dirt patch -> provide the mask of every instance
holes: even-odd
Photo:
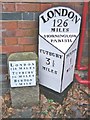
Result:
[[[3,96],[2,117],[5,118],[15,118],[15,116],[18,118],[85,118],[89,119],[90,117],[90,89],[88,89],[88,87],[84,85],[80,84],[76,82],[74,82],[71,88],[68,92],[67,97],[63,100],[62,104],[58,103],[59,102],[54,102],[54,100],[53,99],[49,99],[44,96],[46,95],[41,94],[40,97],[40,103],[38,105],[32,106],[30,109],[27,105],[27,107],[23,107],[22,109],[16,109],[11,107],[10,98],[10,94],[8,93]],[[24,115],[21,113],[25,113]],[[30,117],[27,116],[31,115],[30,116]]]

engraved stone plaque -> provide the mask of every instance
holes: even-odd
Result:
[[[10,77],[10,81],[11,87],[16,87],[31,86],[35,86],[36,84],[36,61],[34,60],[30,60],[32,61],[9,61],[9,67]]]

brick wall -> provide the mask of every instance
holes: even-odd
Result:
[[[73,9],[77,12],[82,16],[83,3],[77,2],[79,3],[73,2],[48,2],[50,3],[44,2],[40,3],[32,2],[24,3],[26,2],[19,3],[21,2],[12,2],[8,1],[10,2],[5,2],[0,3],[0,11],[2,7],[2,14],[0,13],[0,30],[1,28],[2,27],[2,36],[1,34],[1,30],[0,33],[0,56],[2,56],[2,64],[0,61],[0,68],[2,68],[2,70],[0,72],[0,77],[2,77],[2,81],[0,81],[0,85],[2,84],[1,82],[3,81],[3,91],[7,91],[7,89],[9,85],[7,81],[8,80],[5,80],[8,69],[7,71],[7,56],[12,53],[17,52],[30,51],[37,52],[38,46],[38,17],[40,13],[49,8],[57,6],[64,6],[69,7]],[[86,39],[84,51],[84,56],[87,56],[88,34],[87,30],[86,32],[85,41]],[[1,19],[1,14],[2,16],[2,22]],[[88,26],[87,24],[87,28],[88,30]],[[1,35],[2,37],[1,39]],[[1,91],[1,87],[0,89]]]
[[[1,45],[0,48],[1,51],[1,46],[2,48],[2,52],[6,54],[9,54],[15,52],[32,51],[33,51],[37,52],[38,34],[38,17],[40,13],[47,9],[51,7],[58,6],[67,6],[75,10],[79,13],[82,14],[82,11],[83,3],[56,3],[58,2],[52,3],[17,3],[15,2],[11,3],[5,2],[0,3],[2,4],[2,27],[3,31],[2,36],[2,46]]]

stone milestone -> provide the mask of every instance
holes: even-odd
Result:
[[[8,59],[9,72],[10,76],[10,91],[11,95],[12,107],[16,108],[20,108],[28,106],[28,107],[39,103],[39,88],[37,76],[37,64],[38,62],[36,53],[32,52],[24,52],[20,53],[14,53],[9,56]],[[21,70],[21,66],[19,70],[18,64],[19,66],[19,64],[24,65],[27,63],[32,63],[32,61],[35,61],[36,65],[35,63],[36,66],[34,67],[36,67],[35,72],[36,70],[35,75],[36,76],[32,76],[35,77],[36,83],[33,85],[32,83],[33,79],[31,75],[30,77],[31,73],[30,72],[28,76],[28,72],[30,71],[29,68],[31,66],[24,67],[25,69],[24,71],[23,66]],[[17,65],[16,67],[16,71],[15,72],[15,67],[13,66]],[[24,72],[24,75],[22,75],[22,71]],[[29,81],[30,78],[31,84]],[[11,67],[9,65],[10,63]],[[26,69],[27,67],[28,69]],[[32,70],[31,72],[33,72]],[[20,72],[20,76],[19,74]],[[13,80],[13,84],[12,82]],[[28,62],[25,62],[26,61]]]

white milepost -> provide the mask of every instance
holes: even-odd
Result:
[[[64,7],[53,7],[43,12],[39,17],[39,78],[40,84],[49,88],[55,91],[60,93],[64,91],[67,87],[73,80],[75,66],[76,60],[77,51],[78,47],[79,37],[80,29],[81,19],[80,15],[70,8]]]

